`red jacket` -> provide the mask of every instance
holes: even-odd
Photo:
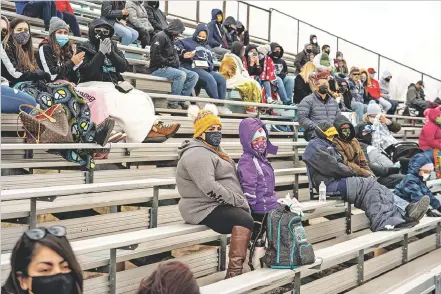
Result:
[[[427,124],[423,127],[419,137],[419,146],[422,150],[435,149],[441,149],[441,126],[436,123],[436,118],[441,116],[441,108],[428,109],[428,120]]]
[[[371,78],[371,84],[367,89],[368,92],[372,98],[379,99],[381,97],[381,93],[379,83],[377,80]]]
[[[62,12],[70,12],[68,13],[74,14],[73,10],[69,2],[70,1],[57,1],[59,0],[55,1],[56,7],[56,9]]]

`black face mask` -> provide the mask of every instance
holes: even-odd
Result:
[[[308,53],[312,53],[312,49],[306,49],[307,54]]]
[[[244,32],[244,27],[241,27],[237,28],[238,35],[239,34],[240,34]]]
[[[276,58],[280,58],[281,52],[279,51],[275,52],[272,52],[272,57]]]
[[[390,79],[389,78],[385,78],[386,83],[387,82],[390,82]]]
[[[234,29],[229,25],[226,25],[224,26],[228,32],[230,32]]]
[[[210,145],[217,147],[220,145],[222,137],[222,133],[220,132],[209,132],[205,133],[206,138],[205,141]]]
[[[326,85],[323,85],[319,86],[318,92],[321,94],[326,94],[328,91],[328,86]]]
[[[325,50],[325,52],[329,55],[331,51],[328,49],[329,50]]]
[[[71,273],[67,273],[65,274],[58,274],[50,276],[44,276],[32,277],[32,292],[35,294],[46,294],[50,293],[65,294],[71,294],[74,284],[73,277]]]
[[[340,93],[344,94],[345,93],[348,91],[348,88],[345,86],[339,88]]]

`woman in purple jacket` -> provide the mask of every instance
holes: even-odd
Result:
[[[241,186],[249,204],[255,224],[252,240],[254,243],[263,232],[261,228],[265,222],[266,214],[278,206],[278,198],[275,192],[275,178],[274,171],[270,163],[266,157],[268,153],[273,154],[277,153],[278,147],[272,145],[268,138],[268,132],[264,124],[260,119],[254,118],[246,118],[240,123],[239,130],[240,141],[244,152],[239,161],[238,166],[238,173]]]

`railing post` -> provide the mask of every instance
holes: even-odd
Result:
[[[377,71],[378,75],[378,82],[380,79],[380,65],[381,55],[378,54],[378,67]]]
[[[250,27],[250,7],[251,6],[247,5],[247,21],[246,19],[247,26],[246,26],[248,30],[249,34],[251,32]]]
[[[168,2],[170,1],[165,1],[165,7],[164,11],[165,9],[165,14],[168,15],[168,12],[169,8],[168,10],[169,6],[168,8],[169,4]]]
[[[402,249],[402,263],[404,264],[408,262],[408,234],[404,234],[403,238]]]
[[[269,10],[269,20],[268,35],[268,42],[271,42],[271,29],[272,25],[271,27],[272,17],[272,10]]]
[[[337,46],[336,51],[339,51],[339,37],[337,37]]]
[[[300,24],[300,20],[297,20],[298,24],[297,35],[297,52],[300,52],[300,45],[299,40]]]
[[[154,187],[153,188],[153,197],[151,210],[150,215],[150,228],[155,228],[157,227],[158,219],[158,211],[159,193],[159,188],[160,187],[156,186]]]
[[[37,218],[36,208],[37,204],[37,198],[31,198],[30,201],[30,222],[29,226],[31,229],[36,228]]]
[[[200,1],[196,1],[196,23],[199,23],[200,21]],[[225,11],[224,14],[225,16]]]
[[[424,74],[422,72],[421,75],[421,80],[423,81]]]
[[[226,1],[223,1],[223,14],[224,16],[227,15],[227,11],[226,13],[227,9],[227,5]],[[238,18],[235,19],[238,20]]]
[[[112,294],[116,294],[116,253],[117,249],[115,248],[111,248],[113,249],[110,249],[109,268],[109,293]]]

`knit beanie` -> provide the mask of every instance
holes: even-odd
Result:
[[[193,120],[194,124],[194,138],[200,137],[210,126],[215,125],[222,125],[220,118],[218,116],[218,111],[217,107],[213,104],[206,104],[203,109],[199,109],[199,107],[195,105],[191,105],[188,110],[188,116]]]
[[[377,103],[374,101],[372,101],[368,104],[367,109],[367,115],[377,115],[381,113],[381,106]]]
[[[50,21],[49,31],[49,35],[50,35],[54,32],[60,29],[64,29],[69,30],[69,26],[61,19],[57,17],[52,17]]]
[[[259,128],[254,134],[252,138],[252,141],[256,140],[258,138],[262,137],[266,139],[267,138],[266,133],[263,128]]]

